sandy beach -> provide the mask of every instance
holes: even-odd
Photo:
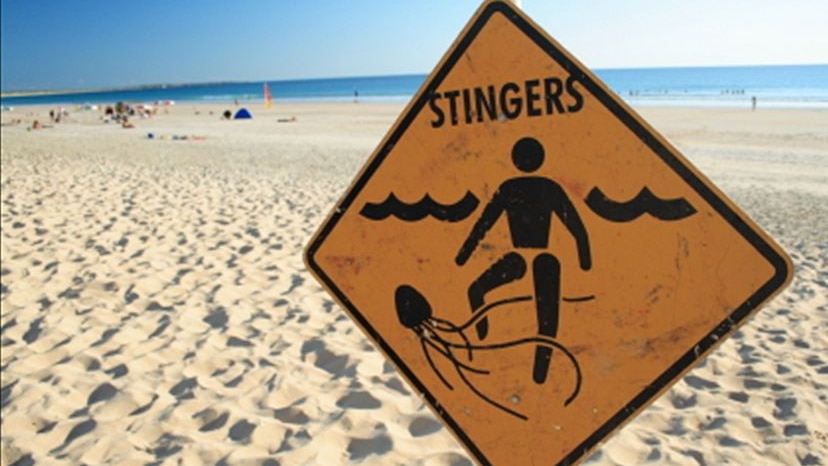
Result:
[[[403,104],[277,104],[270,109],[251,104],[252,120],[222,121],[220,113],[235,106],[179,104],[146,119],[133,119],[134,129],[101,121],[102,112],[70,109],[67,121],[49,124],[49,107],[20,107],[2,114],[2,168],[0,360],[1,465],[44,464],[409,465],[472,465],[471,458],[342,310],[309,274],[302,260],[303,248],[403,109]],[[637,110],[786,250],[795,264],[794,282],[679,383],[591,455],[588,465],[828,465],[828,110],[642,108]],[[35,119],[53,127],[30,130]]]

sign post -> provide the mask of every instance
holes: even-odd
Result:
[[[306,259],[309,268],[481,464],[573,464],[670,387],[791,279],[791,264],[782,250],[659,134],[546,33],[507,1],[486,0],[405,110],[307,248]]]

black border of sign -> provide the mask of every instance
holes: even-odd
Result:
[[[568,465],[578,460],[649,403],[725,336],[741,324],[759,304],[768,299],[791,278],[787,261],[776,250],[684,163],[647,128],[597,82],[597,78],[586,72],[506,2],[494,0],[484,8],[438,69],[429,76],[430,80],[420,89],[415,101],[337,207],[335,211],[307,248],[306,262],[353,317],[403,373],[477,459],[484,464],[492,464],[449,415],[440,408],[440,404],[360,313],[351,302],[314,260],[315,253],[385,159],[442,82],[492,16],[500,12],[575,78],[703,198],[775,268],[774,275],[712,331],[642,391],[630,402],[565,457],[558,465]]]

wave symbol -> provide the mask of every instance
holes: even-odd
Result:
[[[418,221],[430,216],[444,222],[455,222],[463,220],[473,213],[479,203],[475,195],[468,190],[464,197],[456,203],[444,205],[435,201],[427,194],[420,200],[412,204],[401,202],[392,192],[383,203],[366,203],[360,212],[361,215],[369,219],[378,221],[393,216],[401,220],[411,222]]]
[[[684,198],[668,199],[662,199],[656,196],[646,187],[641,190],[635,198],[626,202],[619,202],[608,198],[599,188],[595,187],[591,190],[586,199],[587,204],[597,215],[614,222],[629,222],[646,213],[660,220],[671,221],[683,219],[696,213],[696,209]]]

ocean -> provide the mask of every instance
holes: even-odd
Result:
[[[618,69],[599,69],[594,71],[611,89],[629,103],[640,106],[681,106],[750,107],[753,96],[761,107],[792,108],[828,108],[828,65],[793,65],[789,66],[752,66]],[[4,109],[21,105],[61,105],[110,104],[120,101],[136,103],[150,103],[160,101],[189,102],[257,102],[263,100],[263,83],[269,84],[275,102],[283,101],[298,102],[349,102],[357,98],[362,102],[406,102],[413,96],[427,76],[423,74],[407,75],[222,83],[155,86],[142,88],[2,97],[0,101]]]

